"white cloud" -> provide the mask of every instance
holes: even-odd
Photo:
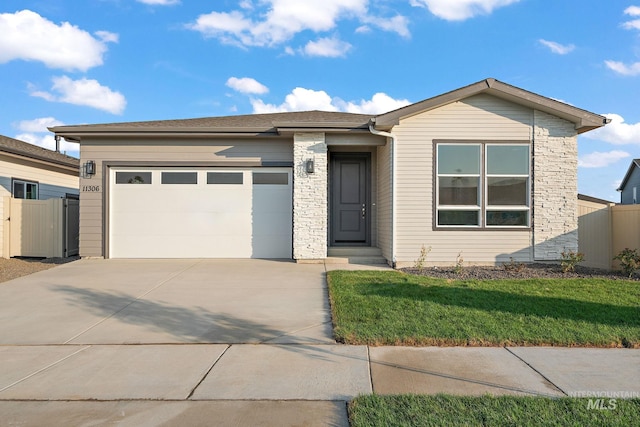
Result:
[[[23,120],[13,125],[22,133],[15,136],[16,139],[51,150],[55,150],[56,146],[54,137],[47,128],[54,126],[63,126],[64,123],[52,117],[43,117],[29,120]],[[79,150],[79,145],[75,143],[70,143],[61,138],[60,143],[60,150],[76,157],[78,156]]]
[[[121,93],[112,91],[109,87],[103,86],[96,80],[83,78],[78,80],[73,80],[65,75],[60,77],[54,77],[52,89],[55,93],[33,90],[29,93],[33,96],[40,97],[48,101],[68,103],[76,105],[87,106],[102,110],[114,114],[122,114],[126,106],[126,99]]]
[[[462,21],[480,15],[487,15],[492,13],[494,9],[510,5],[520,0],[410,0],[411,6],[427,7],[430,12],[440,18],[450,21]]]
[[[251,100],[253,108],[253,112],[258,114],[267,113],[316,110],[329,111],[338,111],[337,107],[333,105],[331,97],[324,91],[315,91],[315,90],[296,87],[292,92],[285,97],[285,101],[281,105],[267,104],[259,99],[255,99]]]
[[[369,100],[361,100],[358,102],[349,102],[343,103],[337,102],[341,110],[353,113],[367,114],[371,114],[373,115],[392,111],[410,104],[410,102],[406,99],[395,99],[383,93],[377,93]]]
[[[227,80],[226,85],[231,88],[241,93],[248,94],[266,94],[269,90],[268,88],[254,79],[245,77],[243,78],[232,77]]]
[[[100,39],[94,38],[91,34],[67,22],[57,25],[29,9],[13,13],[6,13],[0,14],[0,63],[4,63],[14,60],[38,61],[44,63],[47,67],[60,69],[85,71],[89,69],[103,64],[103,56],[107,50],[106,42],[113,41],[114,33],[102,32],[96,33]]]
[[[569,53],[575,49],[575,46],[572,44],[567,45],[563,45],[559,43],[542,39],[539,39],[539,43],[549,48],[552,52],[557,54],[564,55]]]
[[[622,62],[618,61],[607,60],[605,63],[608,68],[620,74],[627,76],[635,76],[640,74],[640,62],[636,62],[628,65]]]
[[[336,38],[321,38],[316,41],[309,41],[303,49],[304,54],[309,56],[330,57],[344,57],[348,51],[352,49],[352,45]]]
[[[599,168],[606,167],[615,163],[623,159],[630,157],[630,154],[624,151],[615,150],[607,152],[593,152],[589,154],[582,156],[578,159],[578,166],[585,168]]]
[[[59,126],[65,125],[64,123],[58,120],[53,117],[44,117],[30,120],[23,120],[17,123],[16,126],[19,130],[23,132],[34,133],[41,133],[48,132],[48,127]]]
[[[594,139],[607,142],[615,145],[636,144],[640,144],[640,123],[630,124],[626,123],[623,117],[617,114],[605,114],[603,115],[611,120],[610,124],[584,134],[584,136],[590,139]]]
[[[50,150],[55,150],[56,145],[54,136],[49,133],[47,134],[31,132],[29,133],[22,133],[15,136],[16,139]],[[79,148],[79,144],[67,142],[66,140],[62,139],[60,141],[60,151],[76,157],[78,156]]]
[[[640,16],[640,6],[629,6],[628,8],[624,10],[624,14],[626,14],[630,16]]]
[[[622,26],[626,29],[633,29],[640,30],[640,19],[635,19],[623,23]],[[624,10],[624,14],[634,17],[640,16],[640,6],[631,6]]]
[[[407,18],[399,15],[392,18],[382,18],[369,15],[368,6],[370,0],[264,0],[257,3],[261,8],[255,8],[253,2],[243,1],[240,5],[241,9],[228,12],[213,12],[201,15],[192,23],[188,24],[187,28],[200,32],[204,37],[218,38],[221,42],[241,46],[276,46],[287,42],[300,33],[306,31],[321,33],[333,30],[337,27],[339,20],[356,19],[363,23],[373,25],[383,30],[397,33],[408,38]]]
[[[387,32],[394,32],[405,38],[410,37],[410,32],[408,28],[409,19],[401,15],[397,15],[392,18],[387,18],[372,16],[366,16],[362,18],[362,22],[373,25]],[[362,26],[355,30],[360,33],[365,32]]]
[[[640,19],[636,19],[634,20],[628,21],[623,23],[622,26],[624,28],[634,30],[632,29],[640,30]]]
[[[94,34],[100,38],[103,42],[108,43],[108,42],[117,43],[119,42],[119,35],[116,33],[114,33],[106,31],[96,31]]]
[[[138,2],[149,5],[172,5],[179,4],[181,0],[137,0]]]
[[[298,87],[285,97],[285,101],[281,105],[268,104],[259,99],[252,99],[253,112],[258,114],[265,113],[317,110],[326,111],[340,111],[372,115],[387,112],[409,104],[409,100],[403,99],[397,100],[383,93],[376,93],[370,100],[350,101],[345,101],[339,98],[333,98],[326,92]]]

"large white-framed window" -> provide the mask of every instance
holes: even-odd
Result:
[[[12,179],[12,194],[14,198],[19,199],[31,199],[38,200],[38,182],[27,181],[18,179]]]
[[[436,228],[528,228],[530,223],[530,143],[485,142],[436,142]]]

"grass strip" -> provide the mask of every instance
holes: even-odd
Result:
[[[441,395],[395,395],[391,396],[369,395],[360,396],[349,403],[349,417],[351,427],[395,426],[519,426],[599,426],[640,426],[640,399],[557,398],[500,396],[494,397],[489,395],[478,397]]]
[[[632,281],[600,279],[533,279],[511,280],[450,280],[416,276],[394,271],[328,271],[328,279],[335,336],[338,341],[350,344],[389,345],[469,345],[473,346],[540,345],[640,348],[640,284]]]

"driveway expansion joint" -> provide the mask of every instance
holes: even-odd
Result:
[[[42,368],[37,370],[26,376],[0,389],[0,393],[22,382],[27,380],[32,377],[53,367],[78,354],[92,347],[91,345],[87,345],[80,349]]]
[[[223,356],[229,349],[233,345],[228,345],[225,349],[214,361],[206,372],[198,382],[192,389],[188,395],[187,396],[185,400],[190,400],[193,395],[198,387],[200,386],[207,377],[214,367]]]

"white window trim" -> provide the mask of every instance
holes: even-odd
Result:
[[[475,230],[510,229],[526,230],[531,228],[531,184],[532,180],[531,171],[532,147],[530,143],[506,142],[476,142],[471,140],[456,142],[435,142],[435,198],[434,223],[436,229],[471,229]],[[444,145],[480,145],[480,174],[439,174],[438,149]],[[528,174],[488,174],[488,158],[486,152],[488,146],[522,146],[528,148]],[[440,177],[478,177],[480,182],[478,188],[480,205],[439,205]],[[488,178],[527,178],[527,183],[526,205],[488,205]],[[479,225],[438,225],[439,212],[444,210],[479,211]],[[527,225],[522,226],[516,225],[487,225],[487,215],[488,211],[515,211],[527,213]]]

